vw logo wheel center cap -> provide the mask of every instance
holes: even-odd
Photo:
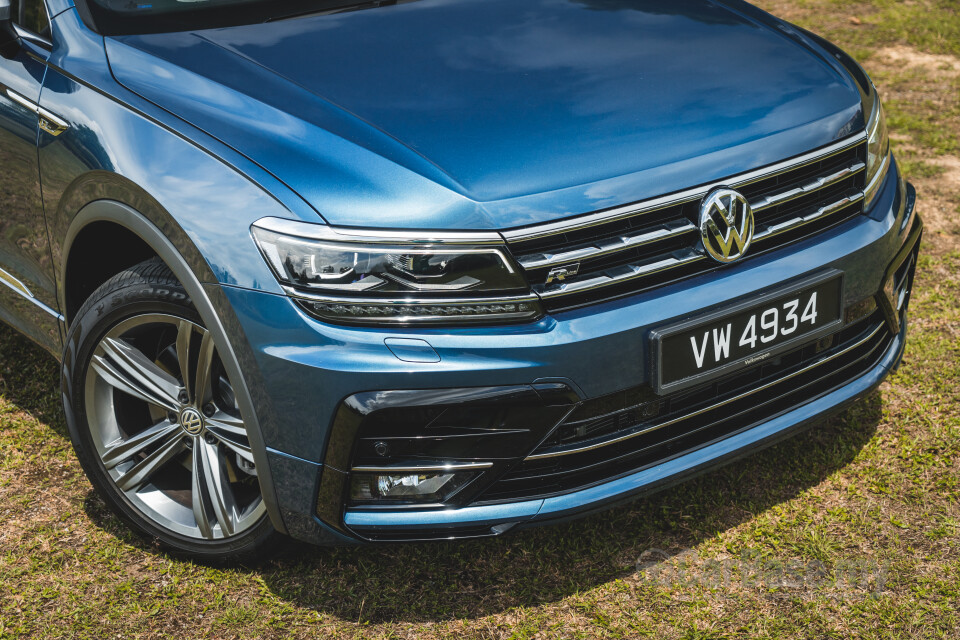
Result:
[[[192,436],[197,436],[203,431],[204,423],[202,416],[196,409],[187,407],[181,412],[179,418],[179,424],[186,433]]]

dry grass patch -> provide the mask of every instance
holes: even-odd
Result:
[[[872,59],[886,65],[920,71],[926,77],[938,79],[951,79],[960,76],[960,59],[952,55],[928,53],[906,45],[895,45],[878,49]]]

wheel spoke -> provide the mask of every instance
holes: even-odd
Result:
[[[197,483],[200,490],[200,500],[205,504],[209,504],[225,536],[233,535],[235,523],[238,519],[236,504],[217,445],[198,440],[196,446],[200,451],[200,458],[199,462],[202,473],[202,482]]]
[[[212,337],[209,331],[204,331],[199,350],[199,354],[195,376],[195,380],[194,401],[197,407],[201,407],[210,400],[212,396],[211,373],[215,348]]]
[[[106,360],[100,356],[94,356],[92,363],[92,368],[109,385],[147,403],[161,407],[169,411],[176,411],[176,405],[166,398],[151,393],[129,382],[124,374]]]
[[[253,455],[247,439],[247,433],[242,419],[233,416],[223,411],[218,411],[215,415],[206,419],[206,427],[209,433],[217,438],[222,444],[249,462],[254,463]]]
[[[210,501],[206,494],[207,490],[206,480],[204,471],[205,467],[202,460],[202,447],[194,446],[192,454],[192,510],[198,528],[203,538],[213,539],[213,526],[210,520],[208,508]]]
[[[103,464],[108,470],[113,469],[118,464],[149,449],[156,444],[165,440],[173,433],[179,431],[179,425],[164,420],[156,425],[145,430],[125,440],[121,439],[107,446],[106,450],[102,457]]]
[[[252,464],[255,463],[251,448],[246,444],[233,439],[223,434],[210,430],[209,433],[213,434],[222,444],[235,453]]]
[[[92,363],[95,370],[110,385],[132,396],[170,411],[176,412],[179,408],[178,396],[179,386],[177,381],[139,351],[119,339],[105,338],[101,343],[105,356],[95,355]]]
[[[176,350],[182,378],[182,385],[189,393],[192,388],[190,382],[190,348],[194,325],[187,320],[181,320],[179,323],[176,345]]]
[[[247,438],[247,431],[241,418],[237,418],[219,410],[215,415],[206,419],[206,424],[208,428],[214,429],[234,435]]]
[[[185,449],[185,445],[181,436],[177,433],[172,433],[162,445],[134,466],[117,480],[117,486],[124,491],[136,490],[143,486],[152,475]]]

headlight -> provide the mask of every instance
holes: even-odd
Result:
[[[871,115],[867,125],[868,140],[867,163],[867,186],[865,192],[865,209],[869,209],[878,194],[888,172],[890,164],[890,145],[884,111],[879,96],[874,88],[875,98]]]
[[[494,322],[532,320],[541,314],[538,298],[532,293],[498,234],[482,233],[437,233],[397,232],[384,237],[368,231],[340,229],[274,219],[264,219],[254,224],[252,231],[256,242],[275,275],[288,293],[313,314],[331,321],[367,324],[394,324]]]

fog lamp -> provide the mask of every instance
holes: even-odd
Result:
[[[351,485],[351,497],[354,502],[379,502],[383,501],[404,502],[438,503],[446,501],[476,476],[476,472],[450,472],[434,471],[422,473],[353,473]]]

